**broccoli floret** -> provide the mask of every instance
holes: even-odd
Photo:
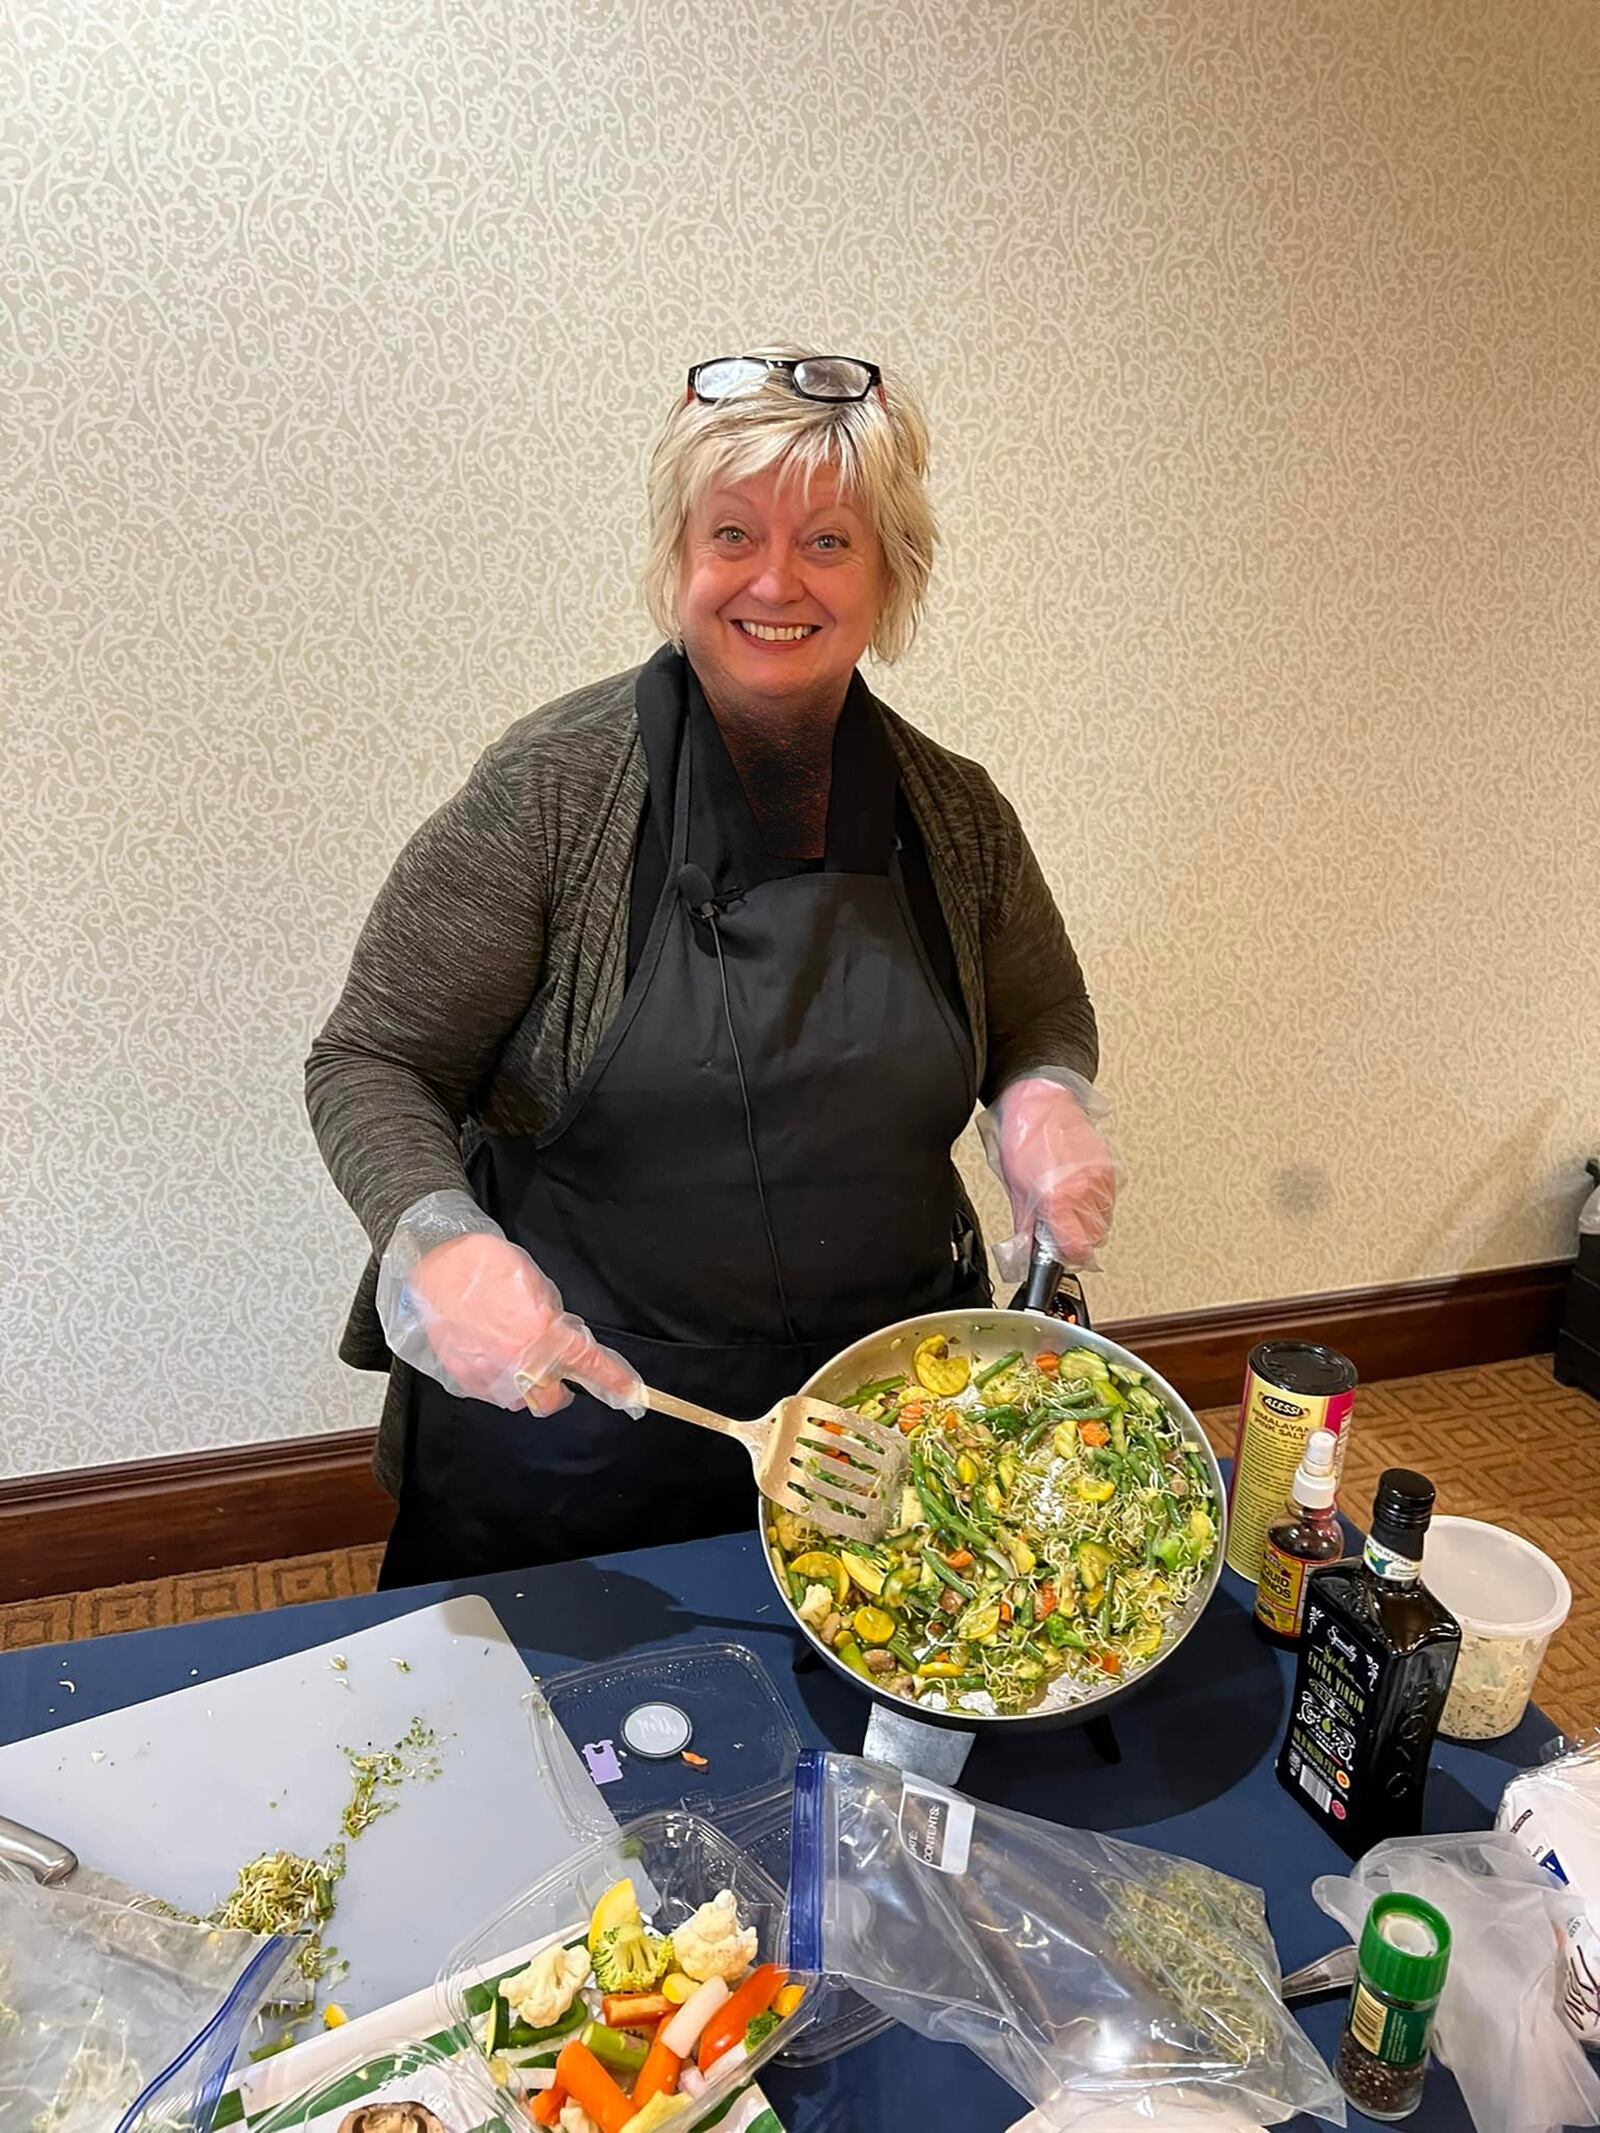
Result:
[[[602,1992],[610,1994],[637,1994],[651,1990],[667,1974],[672,1962],[672,1941],[653,1934],[634,1920],[603,1931],[593,1953],[593,1974]]]

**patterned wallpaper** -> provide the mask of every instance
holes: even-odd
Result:
[[[1600,1120],[1594,802],[1600,783],[1600,7],[1582,0],[810,0],[538,0],[13,0],[0,27],[5,741],[0,887],[7,1062],[0,1090],[0,1471],[20,1472],[369,1422],[379,1391],[331,1354],[363,1245],[320,1171],[300,1110],[300,1062],[398,842],[525,708],[648,651],[635,590],[647,444],[688,359],[791,333],[906,367],[930,404],[945,542],[924,639],[881,687],[903,711],[986,760],[1023,809],[1092,977],[1130,1180],[1096,1300],[1117,1315],[1423,1276],[1563,1253]]]

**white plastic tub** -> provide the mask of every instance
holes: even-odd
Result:
[[[1439,1731],[1462,1741],[1497,1738],[1516,1729],[1528,1705],[1550,1639],[1565,1621],[1571,1604],[1570,1584],[1559,1566],[1533,1544],[1506,1529],[1472,1519],[1436,1515],[1428,1530],[1423,1575],[1426,1585],[1459,1621],[1463,1639]]]

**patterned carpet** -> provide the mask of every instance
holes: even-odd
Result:
[[[1379,1471],[1390,1464],[1414,1465],[1437,1482],[1441,1511],[1491,1520],[1522,1533],[1560,1561],[1574,1586],[1573,1616],[1552,1645],[1539,1684],[1538,1699],[1560,1725],[1575,1731],[1600,1720],[1600,1402],[1555,1383],[1545,1357],[1363,1387],[1358,1397],[1346,1475],[1345,1508],[1365,1524]],[[382,1550],[363,1548],[170,1578],[0,1607],[0,1651],[296,1604],[370,1590]],[[1201,1417],[1220,1452],[1232,1450],[1235,1413],[1219,1408]]]

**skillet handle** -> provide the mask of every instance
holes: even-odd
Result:
[[[1036,1234],[1027,1279],[1012,1298],[1010,1308],[1041,1312],[1088,1328],[1091,1322],[1081,1283],[1075,1275],[1067,1274],[1047,1234],[1041,1231]]]

